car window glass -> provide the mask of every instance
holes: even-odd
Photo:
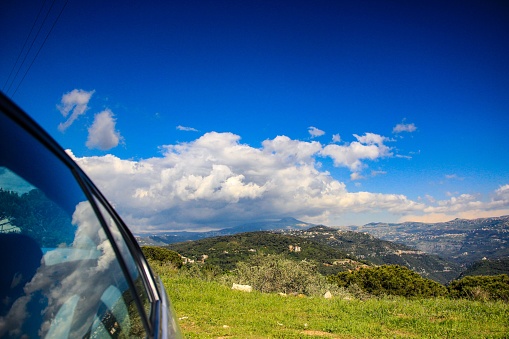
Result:
[[[111,244],[102,227],[101,222],[70,169],[40,143],[5,116],[0,113],[0,255],[2,259],[0,263],[0,337],[121,337],[146,336],[133,302],[136,296],[130,289]]]
[[[118,226],[115,220],[107,210],[105,206],[96,198],[95,200],[103,217],[122,256],[127,267],[127,269],[134,283],[138,297],[141,301],[146,315],[150,314],[151,305],[147,291],[147,287],[136,261],[131,254],[125,240],[122,236]],[[135,305],[132,306],[134,310]]]

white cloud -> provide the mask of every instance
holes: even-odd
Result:
[[[397,213],[425,208],[401,195],[362,192],[352,193],[347,191],[345,184],[333,178],[328,172],[319,170],[319,165],[315,160],[322,150],[320,142],[304,142],[281,136],[264,141],[261,148],[256,148],[240,143],[240,137],[234,134],[210,132],[191,142],[163,146],[163,156],[136,161],[121,159],[112,155],[77,158],[69,152],[114,204],[134,230],[200,228],[206,226],[222,228],[245,221],[274,218],[290,215],[307,220],[332,220],[347,212],[367,212],[375,210],[387,210]]]
[[[309,128],[308,126],[308,131],[312,138],[318,137],[324,135],[325,133],[324,131],[312,126],[310,126]]]
[[[370,145],[375,144],[381,146],[383,146],[384,141],[389,141],[389,139],[383,136],[377,134],[371,133],[366,133],[362,136],[355,134],[354,133],[354,137],[361,143]]]
[[[509,185],[502,186],[494,192],[490,201],[482,203],[479,196],[464,194],[442,201],[427,197],[428,201],[414,201],[403,195],[366,192],[349,192],[345,184],[320,167],[315,157],[322,156],[326,149],[334,153],[336,145],[322,146],[318,141],[305,142],[282,136],[266,140],[257,148],[241,143],[240,136],[230,133],[209,132],[193,141],[162,146],[162,156],[134,161],[121,159],[112,155],[89,157],[77,157],[67,151],[89,175],[115,206],[133,231],[151,231],[175,229],[187,229],[192,230],[228,227],[255,220],[277,218],[290,215],[305,221],[319,222],[331,225],[341,225],[344,216],[354,214],[370,215],[376,213],[382,213],[393,217],[449,215],[451,219],[472,209],[497,211],[509,209]],[[374,135],[365,135],[348,145],[343,146],[344,158],[336,158],[342,166],[357,169],[365,161],[390,155],[390,150],[383,143],[387,139]],[[362,176],[361,171],[352,171],[352,178],[357,179]]]
[[[332,158],[336,167],[347,167],[353,172],[359,173],[365,166],[362,160],[375,160],[379,158],[389,157],[392,156],[391,149],[383,143],[389,139],[379,135],[371,133],[366,133],[364,136],[354,135],[354,137],[358,140],[349,144],[341,145],[332,144],[327,146],[322,149],[321,154],[323,156],[328,156]],[[358,178],[358,174],[353,176]]]
[[[364,175],[363,177],[359,172],[352,172],[350,175],[350,179],[353,181],[358,180],[365,179]]]
[[[386,171],[378,170],[372,170],[371,172],[371,176],[372,176],[375,177],[373,176],[384,175],[388,173]]]
[[[198,130],[194,128],[190,127],[186,127],[181,125],[179,125],[175,128],[178,130],[183,131],[187,131],[198,132]]]
[[[266,140],[262,143],[264,151],[276,155],[279,161],[291,162],[295,162],[299,163],[304,162],[312,162],[312,157],[322,149],[322,145],[318,142],[314,141],[310,142],[304,142],[296,140],[293,140],[286,136],[277,136],[274,140]]]
[[[495,203],[496,202],[500,202],[505,203],[509,202],[509,183],[498,188],[494,193],[494,197],[492,201]]]
[[[446,174],[445,177],[446,179],[451,180],[464,180],[464,178],[460,177],[456,174]]]
[[[116,121],[114,115],[111,111],[107,109],[95,115],[94,121],[92,125],[88,130],[88,138],[86,144],[87,147],[91,149],[94,148],[102,150],[108,150],[117,146],[122,139],[122,137],[119,132],[115,129]]]
[[[426,198],[429,202],[434,203],[436,202],[436,200],[433,196],[429,195],[425,195]]]
[[[74,90],[63,95],[61,100],[61,104],[57,105],[57,107],[63,116],[66,117],[70,114],[69,118],[63,123],[59,123],[58,129],[63,132],[81,115],[85,113],[88,109],[88,104],[91,98],[95,91],[89,91],[89,92],[79,89],[74,89]]]
[[[339,134],[334,134],[332,137],[332,141],[333,143],[337,143],[341,141],[341,138]]]
[[[457,194],[451,197],[447,200],[436,200],[430,197],[428,199],[431,204],[423,209],[420,214],[409,214],[401,218],[400,221],[442,222],[451,220],[455,218],[461,218],[470,219],[505,215],[509,214],[509,184],[500,187],[493,192],[491,200],[483,201],[480,196],[469,194]],[[448,192],[448,196],[455,193]]]
[[[397,124],[393,129],[393,133],[409,132],[413,132],[417,129],[414,123],[407,124],[403,123],[399,123],[401,124]]]

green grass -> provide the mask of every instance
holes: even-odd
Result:
[[[162,278],[179,319],[179,323],[186,338],[383,338],[509,338],[509,304],[501,302],[480,302],[448,299],[444,298],[412,300],[401,298],[370,299],[365,301],[287,296],[254,292],[250,293],[235,291],[216,282],[208,282],[194,278],[188,278],[169,273],[162,274]]]

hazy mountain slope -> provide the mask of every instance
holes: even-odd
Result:
[[[348,228],[355,231],[366,232],[378,238],[404,244],[428,253],[432,253],[451,260],[463,265],[478,261],[484,258],[499,258],[509,256],[509,216],[484,218],[470,220],[464,219],[455,219],[448,222],[436,223],[427,223],[407,222],[398,224],[372,223],[360,227],[352,226]]]
[[[176,232],[165,232],[152,235],[136,235],[136,238],[141,245],[150,245],[163,246],[161,245],[193,240],[197,240],[211,237],[227,235],[231,235],[239,233],[258,231],[280,230],[299,229],[304,229],[315,225],[298,220],[290,217],[278,220],[273,220],[243,224],[235,227],[222,229],[221,230],[205,232],[188,232],[184,231]]]
[[[461,268],[458,264],[442,259],[435,255],[431,255],[404,245],[399,244],[379,239],[369,234],[350,231],[343,231],[323,226],[318,226],[302,231],[285,231],[285,234],[296,236],[322,243],[345,252],[360,259],[364,259],[374,264],[380,265],[385,264],[395,264],[405,266],[425,277],[444,283],[456,278],[461,273]]]

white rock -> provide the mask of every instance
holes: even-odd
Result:
[[[248,285],[244,285],[238,284],[233,283],[232,289],[234,290],[238,290],[246,292],[252,292],[252,286]]]

